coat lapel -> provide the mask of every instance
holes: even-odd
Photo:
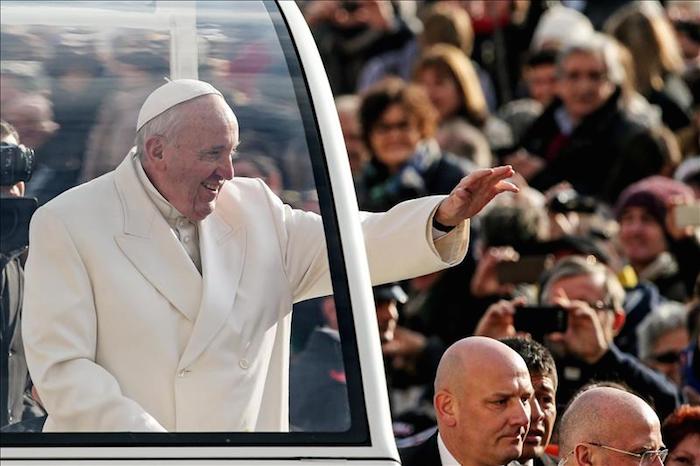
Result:
[[[121,250],[150,283],[179,311],[189,320],[194,321],[201,303],[202,291],[202,279],[198,271],[165,220],[159,213],[147,195],[137,176],[130,153],[117,169],[115,173],[116,188],[124,207],[124,233],[115,235],[115,239]]]
[[[203,295],[200,310],[190,339],[180,361],[179,368],[184,369],[194,361],[206,348],[221,328],[232,311],[244,265],[246,236],[245,229],[238,225],[234,228],[220,216],[224,206],[217,206],[217,210],[200,223],[199,236],[203,275]]]

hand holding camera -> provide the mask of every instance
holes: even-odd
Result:
[[[526,301],[525,297],[519,297],[512,300],[502,300],[490,306],[478,323],[476,328],[474,334],[480,336],[485,336],[498,339],[516,336],[516,328],[514,324],[514,317],[518,309],[525,305]]]
[[[576,300],[570,300],[563,290],[559,290],[558,294],[553,300],[555,304],[565,309],[568,314],[568,324],[565,332],[555,332],[548,335],[548,340],[554,344],[562,343],[569,353],[589,364],[593,364],[600,360],[609,348],[610,342],[606,336],[601,322],[596,310],[587,302]]]

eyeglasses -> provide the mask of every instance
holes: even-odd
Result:
[[[615,305],[611,302],[597,301],[594,302],[587,302],[587,303],[593,310],[600,311],[604,311],[608,310],[611,311],[615,309]]]
[[[681,351],[675,351],[672,350],[661,353],[649,355],[649,359],[655,361],[659,363],[668,364],[672,364],[680,362],[683,352]]]
[[[668,454],[668,449],[652,450],[648,450],[641,453],[635,453],[592,442],[583,442],[583,443],[601,448],[622,454],[639,458],[639,466],[652,466],[656,464],[657,460],[658,459],[662,466]]]
[[[375,132],[385,134],[390,132],[393,130],[398,130],[403,132],[407,131],[412,128],[411,122],[407,120],[403,120],[395,123],[385,123],[381,122],[374,125],[373,129]]]

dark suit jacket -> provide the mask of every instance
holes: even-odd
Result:
[[[442,466],[439,453],[437,439],[438,435],[438,431],[436,430],[433,435],[423,442],[414,446],[399,449],[399,453],[401,460],[402,466]]]
[[[318,328],[310,336],[306,348],[291,362],[290,371],[290,421],[294,429],[308,431],[333,432],[344,431],[350,427],[350,417],[348,397],[340,342]]]

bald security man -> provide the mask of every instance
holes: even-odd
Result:
[[[168,431],[285,431],[289,430],[288,373],[292,303],[332,293],[322,217],[284,205],[261,180],[234,178],[232,159],[240,141],[237,118],[219,91],[206,82],[176,79],[155,90],[144,102],[137,121],[136,145],[116,170],[60,195],[35,213],[30,228],[30,248],[26,271],[23,330],[29,370],[49,414],[43,431]],[[372,280],[381,283],[422,275],[460,263],[467,251],[469,219],[499,193],[518,189],[504,179],[514,174],[510,166],[472,172],[447,196],[426,197],[400,204],[386,213],[361,215]]]
[[[651,407],[643,400],[637,396],[619,388],[600,386],[585,390],[574,399],[562,417],[559,432],[560,449],[562,455],[559,465],[564,466],[662,466],[668,452],[662,441],[659,418]]]
[[[460,340],[447,349],[439,364],[435,381],[434,405],[439,428],[425,443],[400,450],[403,466],[501,466],[521,456],[530,418],[530,400],[534,393],[527,366],[521,356],[503,343],[486,337],[470,337]]]

